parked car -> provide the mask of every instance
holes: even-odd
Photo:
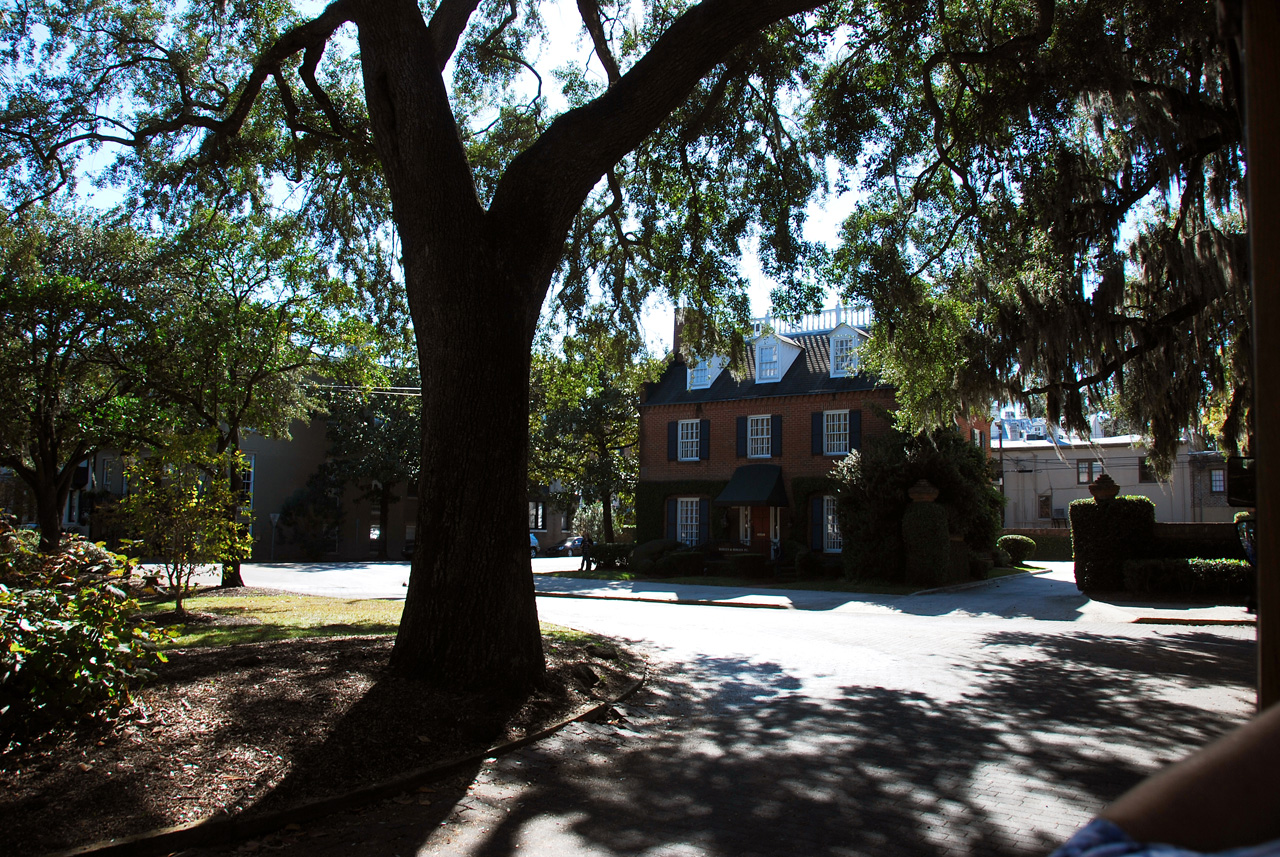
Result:
[[[551,556],[581,556],[583,538],[580,536],[570,536],[546,550],[546,555]]]
[[[529,534],[531,554],[530,553],[531,559],[538,556],[540,545],[535,535],[531,533]]]

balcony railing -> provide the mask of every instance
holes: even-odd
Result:
[[[776,333],[784,335],[828,331],[844,323],[856,328],[869,326],[872,322],[871,310],[867,307],[853,307],[839,306],[803,316],[794,321],[769,316],[753,319],[753,333],[758,337],[766,327],[771,327]]]

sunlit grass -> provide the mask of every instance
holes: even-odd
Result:
[[[231,619],[235,624],[210,624],[201,620],[170,625],[179,634],[164,645],[169,648],[212,647],[300,638],[394,634],[398,629],[404,604],[402,600],[370,599],[347,599],[295,594],[246,594],[242,595],[194,595],[183,600],[188,613],[210,614]],[[585,644],[602,638],[562,626],[542,622],[542,634],[548,642]],[[172,611],[175,602],[168,600],[144,603],[142,612],[153,616]]]

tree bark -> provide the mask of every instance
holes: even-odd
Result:
[[[243,489],[243,474],[238,466],[232,466],[228,475],[233,504],[229,512],[232,519],[239,527],[240,507],[240,495]],[[241,571],[241,560],[237,557],[223,563],[222,570],[221,588],[237,588],[245,586]],[[238,453],[240,449],[240,439],[238,429],[233,429],[227,439],[226,447],[233,451]]]
[[[378,492],[379,512],[379,534],[376,558],[382,560],[388,560],[388,524],[392,489],[390,484],[380,484]]]

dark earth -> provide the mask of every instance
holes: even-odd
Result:
[[[423,768],[486,751],[573,716],[625,691],[644,670],[635,655],[607,640],[546,641],[547,679],[530,698],[516,699],[437,690],[385,671],[394,638],[374,636],[304,639],[200,649],[175,650],[130,705],[112,718],[92,721],[70,734],[48,736],[33,745],[0,754],[0,829],[5,830],[5,853],[41,854],[207,818],[270,813],[322,797],[342,794]]]

